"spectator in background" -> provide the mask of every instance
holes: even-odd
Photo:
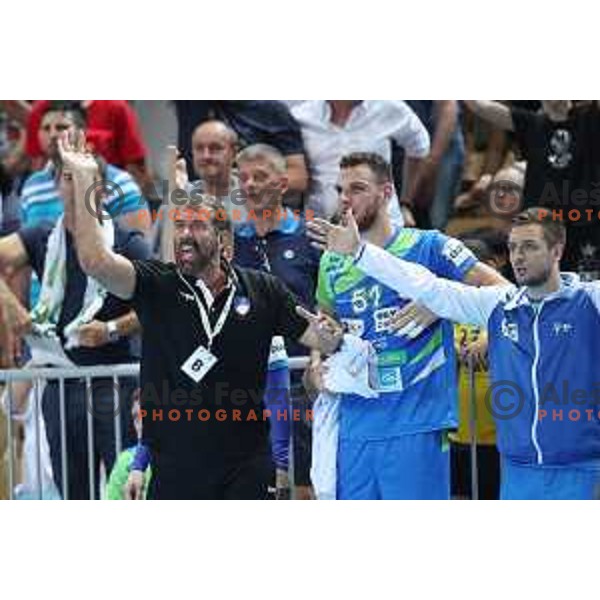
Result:
[[[0,237],[12,233],[20,227],[20,195],[23,184],[30,172],[30,163],[24,151],[24,140],[25,134],[24,129],[18,123],[0,112]]]
[[[68,102],[78,102],[87,115],[87,138],[96,152],[108,163],[129,172],[141,188],[144,192],[150,184],[150,177],[147,169],[146,160],[147,151],[142,138],[136,114],[125,100],[85,100]],[[31,158],[38,161],[40,167],[43,163],[46,153],[38,134],[44,116],[53,101],[41,100],[33,102],[27,121],[26,151]]]
[[[511,227],[512,217],[517,213],[522,202],[524,171],[520,164],[500,169],[494,176],[484,174],[469,191],[457,197],[454,204],[455,216],[450,220],[446,229],[446,234],[454,236],[462,236],[465,232],[477,229],[490,228],[500,233],[507,233]]]
[[[406,176],[403,194],[399,200],[394,190],[389,205],[390,216],[396,224],[414,225],[412,208],[419,182],[420,171],[429,152],[429,137],[425,128],[413,111],[404,102],[371,100],[357,101],[336,100],[303,102],[293,109],[293,114],[300,124],[307,154],[312,173],[312,183],[307,205],[315,214],[329,219],[335,215],[339,205],[338,200],[337,183],[340,170],[339,164],[342,156],[354,152],[373,152],[383,157],[389,163],[391,159],[392,141],[396,143],[406,151]]]
[[[304,306],[314,309],[320,253],[312,247],[305,233],[305,224],[303,219],[295,217],[291,210],[282,206],[282,199],[287,187],[286,163],[282,154],[274,148],[263,144],[246,147],[237,157],[241,183],[248,209],[255,212],[257,219],[235,224],[235,254],[234,263],[242,267],[264,271],[277,277],[291,290]],[[278,472],[277,487],[279,493],[288,486],[289,446],[292,427],[295,439],[294,448],[305,449],[295,455],[294,472],[297,495],[303,498],[310,497],[310,464],[309,445],[310,431],[307,423],[280,418],[277,411],[290,410],[290,388],[296,404],[302,403],[307,409],[308,403],[301,380],[301,371],[289,372],[287,365],[288,356],[305,356],[308,352],[294,340],[273,338],[265,396],[265,404],[271,411],[271,435],[274,461]]]
[[[192,147],[193,169],[198,179],[188,185],[201,193],[211,195],[218,200],[231,215],[234,208],[242,211],[244,202],[241,198],[239,178],[234,169],[235,157],[237,150],[237,134],[223,122],[217,121],[208,121],[199,125],[194,131],[192,138]]]
[[[308,174],[299,126],[284,103],[279,101],[237,100],[233,101],[225,100],[202,101],[194,100],[177,100],[175,103],[179,128],[178,145],[188,165],[192,164],[192,134],[200,123],[211,120],[218,120],[224,122],[237,134],[241,147],[258,143],[268,144],[276,148],[285,156],[288,172],[288,192],[285,199],[285,204],[297,209],[302,206],[301,194],[306,190],[308,183]]]
[[[600,179],[600,109],[597,101],[575,105],[569,100],[544,100],[541,112],[534,112],[517,107],[510,108],[498,102],[490,101],[466,101],[467,105],[478,115],[505,131],[514,131],[517,143],[527,163],[525,176],[523,208],[540,206],[562,212],[567,231],[567,244],[561,264],[563,269],[578,272],[584,279],[600,279],[600,220],[597,213],[596,186]],[[579,210],[581,217],[577,220],[568,219],[568,212],[573,209]],[[592,209],[593,215],[590,219],[585,213],[585,209]]]
[[[453,207],[453,201],[460,191],[461,177],[465,152],[460,117],[459,102],[452,100],[407,100],[406,104],[412,109],[426,127],[431,139],[430,155],[426,158],[420,180],[419,191],[415,200],[415,215],[418,226],[443,230],[447,223]],[[404,162],[403,152],[399,152],[401,161],[398,166],[402,169]],[[395,177],[396,182],[403,180],[401,175]]]
[[[494,176],[487,174],[482,176],[468,192],[460,195],[455,199],[454,208],[458,211],[464,211],[474,208],[480,208],[498,215],[513,216],[523,202],[524,166],[518,163],[499,170]],[[493,197],[489,195],[494,192]]]
[[[195,128],[192,137],[192,156],[193,172],[198,178],[190,182],[188,176],[189,169],[184,156],[179,158],[175,165],[175,183],[177,188],[185,191],[191,198],[193,194],[202,195],[206,194],[214,198],[226,209],[233,224],[245,220],[246,213],[238,176],[234,168],[235,157],[237,149],[237,134],[222,121],[206,121]],[[162,204],[159,215],[154,224],[155,233],[152,246],[156,256],[160,256],[164,240],[163,235],[169,237],[172,224],[165,216],[171,208],[171,205]]]
[[[54,222],[63,211],[63,204],[59,197],[55,178],[56,164],[58,159],[57,140],[62,135],[87,128],[87,116],[78,102],[52,101],[47,103],[41,115],[40,128],[38,134],[38,143],[47,162],[44,168],[32,173],[23,186],[21,202],[22,200],[23,225],[30,226],[46,220]],[[129,174],[111,164],[106,164],[105,178],[120,188],[120,195],[117,191],[106,203],[106,208],[109,212],[118,210],[118,217],[128,227],[137,229],[144,233],[149,229],[150,217],[145,200],[142,198],[140,190]]]
[[[39,132],[39,146],[48,162],[45,167],[32,173],[23,184],[21,199],[21,222],[24,227],[36,226],[42,223],[55,223],[62,214],[64,206],[58,191],[56,174],[58,157],[57,141],[61,135],[86,129],[86,115],[79,102],[59,101],[52,101],[44,105]],[[150,216],[146,203],[136,183],[128,173],[107,163],[104,177],[120,189],[105,200],[105,207],[108,212],[114,215],[120,224],[128,228],[137,230],[145,234],[150,231]],[[31,304],[35,305],[40,284],[34,277],[31,292]]]
[[[55,172],[58,198],[65,203],[65,210],[55,224],[45,222],[34,227],[26,227],[0,241],[0,276],[28,266],[33,268],[42,282],[40,298],[27,322],[23,316],[23,308],[0,280],[0,302],[11,310],[9,325],[15,336],[23,331],[31,333],[27,339],[34,361],[30,366],[67,366],[129,363],[135,360],[128,337],[139,330],[139,324],[130,304],[109,295],[81,270],[73,239],[74,216],[71,198],[73,191],[71,174],[58,167]],[[115,459],[114,406],[114,386],[112,380],[95,379],[92,386],[92,399],[88,397],[85,382],[74,380],[65,382],[66,405],[68,492],[70,500],[90,498],[88,467],[87,410],[94,410],[95,491],[98,491],[100,460],[109,472]],[[58,381],[49,381],[44,390],[42,404],[55,481],[58,488],[62,489],[61,444]],[[149,251],[140,233],[123,230],[116,222],[108,221],[104,228],[106,235],[105,242],[118,253],[133,259],[148,259]],[[133,378],[121,378],[120,395],[126,407],[135,385]],[[121,432],[125,443],[128,433],[127,410],[121,410]]]

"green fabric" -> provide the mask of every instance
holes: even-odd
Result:
[[[366,278],[365,274],[359,269],[353,265],[353,261],[352,257],[342,256],[334,253],[326,252],[321,257],[316,297],[319,305],[327,309],[331,312],[334,312],[335,302],[335,297],[350,290],[360,282]],[[341,273],[341,275],[335,279],[335,287],[332,287],[331,280],[332,274]]]
[[[330,313],[334,313],[334,302],[333,293],[329,284],[327,267],[328,261],[328,254],[326,251],[321,258],[318,276],[318,281],[316,295],[317,302],[319,306],[325,309]]]
[[[106,487],[106,498],[109,500],[124,500],[124,487],[127,482],[129,474],[129,467],[134,457],[135,449],[130,448],[125,450],[119,455],[111,472]],[[149,465],[144,474],[144,478],[143,499],[146,500],[149,483],[152,475],[152,471]]]

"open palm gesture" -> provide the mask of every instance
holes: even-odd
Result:
[[[97,161],[93,154],[89,151],[84,133],[80,131],[68,136],[64,136],[58,140],[58,148],[63,164],[63,172],[72,174],[73,176],[86,174],[95,177],[98,175],[99,169]]]
[[[341,225],[335,225],[325,220],[317,218],[307,222],[307,233],[314,246],[322,250],[326,250],[345,255],[354,255],[358,250],[360,246],[360,236],[357,224],[351,211],[349,210],[342,214]]]

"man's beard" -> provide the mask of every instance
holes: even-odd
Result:
[[[183,273],[190,275],[198,275],[215,262],[218,254],[218,243],[216,239],[207,244],[200,246],[194,239],[185,239],[178,243],[175,254],[177,264]],[[193,252],[193,256],[191,260],[187,259],[183,260],[180,256],[182,246],[187,245],[192,246]]]
[[[533,288],[540,287],[546,284],[550,277],[551,273],[551,267],[546,267],[540,272],[536,274],[527,275],[523,281],[517,282],[521,285],[527,286]]]
[[[357,222],[357,225],[360,232],[368,231],[372,227],[376,220],[378,215],[378,211],[383,209],[376,206],[370,208],[366,210]]]

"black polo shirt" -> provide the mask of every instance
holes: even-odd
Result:
[[[206,346],[207,340],[197,302],[208,309],[194,278],[182,275],[175,265],[152,261],[134,261],[136,273],[136,287],[132,301],[143,327],[141,373],[143,421],[143,437],[160,469],[192,467],[213,471],[257,453],[268,452],[268,418],[264,418],[262,399],[264,391],[271,339],[275,334],[297,339],[306,331],[307,322],[295,313],[296,299],[280,281],[268,274],[236,267],[233,272],[235,292],[231,310],[220,333],[214,339],[211,352],[219,360],[198,384],[180,368],[200,345]],[[212,326],[218,320],[229,294],[228,287],[215,300],[208,313]]]

